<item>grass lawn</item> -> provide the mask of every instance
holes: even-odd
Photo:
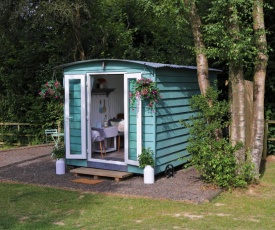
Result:
[[[200,205],[181,202],[140,198],[132,198],[117,196],[96,195],[90,193],[62,190],[28,185],[4,183],[0,183],[0,229],[82,229],[164,229],[206,229],[210,230],[215,229],[258,229],[275,229],[275,157],[269,159],[260,185],[252,186],[246,190],[238,190],[231,192],[225,192],[210,203],[200,204]]]

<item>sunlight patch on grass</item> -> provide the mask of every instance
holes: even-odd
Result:
[[[219,213],[215,214],[220,217],[225,217],[232,216],[232,214]]]
[[[200,219],[204,217],[204,215],[196,215],[188,213],[185,213],[184,216],[185,217],[192,219]]]
[[[58,222],[54,222],[53,224],[61,226],[65,226],[65,223],[60,221]]]
[[[225,206],[225,204],[219,203],[217,203],[213,205],[217,206]]]
[[[82,193],[78,198],[79,199],[83,199],[85,197]]]
[[[253,222],[260,222],[260,220],[255,219],[251,218],[247,219]]]
[[[135,220],[136,223],[142,223],[144,221],[140,220]]]

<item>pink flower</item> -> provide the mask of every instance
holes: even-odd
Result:
[[[146,88],[142,90],[141,94],[143,95],[147,95],[149,92],[147,88]]]

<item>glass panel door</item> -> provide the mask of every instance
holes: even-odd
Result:
[[[86,91],[85,82],[85,75],[65,75],[65,107],[65,132],[66,154],[66,159],[86,159],[87,155],[86,140],[86,98],[85,89]]]
[[[130,99],[129,94],[133,89],[133,84],[136,80],[141,78],[141,73],[136,73],[132,74],[125,74],[124,83],[124,106],[125,122],[124,126],[125,144],[125,159],[126,163],[134,165],[139,165],[137,160],[138,156],[141,152],[142,148],[142,109],[141,102],[136,104],[134,107],[130,104]]]

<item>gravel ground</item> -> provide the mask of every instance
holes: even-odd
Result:
[[[55,162],[51,159],[50,154],[53,146],[49,145],[40,146],[13,149],[6,151],[0,150],[0,181],[13,181],[18,182],[73,190],[86,191],[97,193],[123,195],[123,196],[146,197],[157,199],[167,199],[197,203],[209,202],[223,190],[209,186],[201,181],[196,170],[192,168],[183,170],[184,169],[177,170],[174,177],[167,178],[163,175],[158,175],[154,184],[143,184],[143,177],[139,175],[135,175],[118,183],[112,179],[104,178],[99,178],[104,182],[92,185],[71,182],[72,179],[80,178],[69,172],[69,166],[66,170],[66,174],[62,175],[55,175]]]

